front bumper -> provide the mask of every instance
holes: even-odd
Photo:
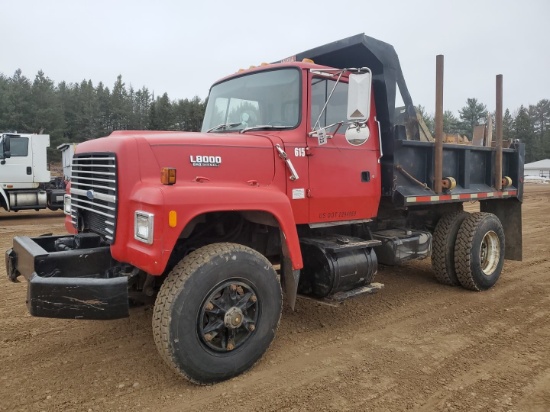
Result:
[[[127,276],[113,277],[114,262],[111,256],[109,246],[98,246],[90,247],[90,237],[81,237],[77,236],[46,236],[34,238],[18,236],[13,239],[13,248],[6,251],[6,270],[9,280],[16,282],[19,276],[25,277],[28,282],[27,305],[31,315],[41,317],[77,319],[115,319],[129,316],[128,289]],[[87,247],[75,249],[60,250],[55,241],[62,238]]]

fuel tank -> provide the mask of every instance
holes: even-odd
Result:
[[[335,236],[299,239],[304,261],[304,267],[301,271],[298,292],[305,295],[322,298],[344,291],[348,291],[371,283],[377,271],[377,257],[371,246],[379,245],[380,241],[367,241],[357,238],[339,235]]]

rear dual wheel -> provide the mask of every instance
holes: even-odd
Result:
[[[250,248],[241,245],[228,243],[218,243],[203,247],[191,253],[175,266],[161,287],[155,305],[153,319],[154,340],[162,358],[179,374],[195,383],[210,384],[231,378],[249,369],[267,350],[275,335],[282,309],[282,293],[280,284],[272,265],[264,256]]]
[[[479,291],[488,289],[494,285],[500,276],[504,262],[504,249],[505,243],[504,232],[500,221],[495,215],[488,213],[468,213],[461,211],[446,214],[442,216],[437,225],[433,237],[432,266],[439,282],[448,285],[461,285],[467,289]]]
[[[433,236],[432,265],[436,278],[442,284],[453,286],[460,285],[455,268],[455,262],[454,257],[457,235],[462,223],[470,215],[466,212],[462,211],[458,211],[444,214],[437,223]]]
[[[473,213],[463,221],[457,235],[454,257],[457,277],[460,283],[464,288],[477,291],[486,290],[493,286],[499,278],[504,264],[505,242],[504,230],[500,221],[493,213]]]

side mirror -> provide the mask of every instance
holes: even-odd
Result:
[[[354,73],[349,75],[348,91],[347,117],[349,121],[361,123],[367,121],[370,115],[370,108],[372,84],[372,74],[369,69],[368,71],[361,73]]]
[[[8,135],[4,135],[2,138],[2,149],[3,157],[4,159],[9,158],[11,157],[10,144],[10,138]]]
[[[370,135],[370,131],[366,124],[367,123],[363,123],[358,125],[357,127],[352,126],[347,129],[345,133],[345,137],[348,143],[353,146],[359,146],[365,143],[369,139]]]

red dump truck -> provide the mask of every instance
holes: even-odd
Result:
[[[377,288],[372,284],[379,264],[394,265],[431,256],[436,278],[443,283],[478,291],[488,289],[498,281],[505,259],[521,260],[521,213],[524,148],[518,141],[506,148],[451,144],[421,141],[409,123],[415,120],[414,108],[393,46],[361,34],[309,50],[273,64],[265,64],[235,73],[215,83],[210,90],[201,132],[116,131],[109,136],[79,144],[73,157],[70,193],[65,195],[66,226],[72,234],[63,236],[15,237],[6,255],[7,276],[14,282],[21,274],[28,282],[28,309],[33,316],[65,318],[111,319],[129,316],[129,302],[154,300],[153,323],[154,339],[162,358],[179,374],[196,383],[207,384],[228,379],[250,368],[265,352],[275,336],[284,299],[293,309],[297,295],[336,302]],[[405,104],[406,125],[398,123],[395,108],[397,86]],[[480,201],[480,213],[463,212],[463,202]]]

